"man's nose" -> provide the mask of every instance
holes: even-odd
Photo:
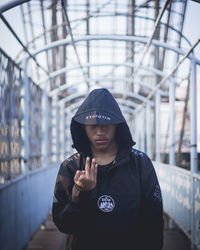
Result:
[[[103,126],[97,126],[97,133],[99,134],[103,133],[104,129],[103,131]]]

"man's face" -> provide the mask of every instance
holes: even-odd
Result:
[[[116,125],[111,124],[113,125],[85,125],[85,130],[88,137],[93,147],[97,149],[106,149],[114,142],[116,127]]]

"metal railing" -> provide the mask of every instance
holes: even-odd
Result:
[[[170,165],[154,162],[154,164],[158,177],[161,187],[162,194],[163,198],[163,204],[165,213],[168,214],[188,237],[191,241],[192,247],[196,247],[200,250],[200,175],[194,174],[190,171],[174,166],[168,166]]]
[[[21,148],[22,144],[21,135],[21,122],[22,118],[21,113],[21,104],[20,106],[21,98],[20,94],[21,88],[21,69],[0,49],[0,184],[4,184],[7,179],[10,179],[19,175],[22,173],[21,158]]]

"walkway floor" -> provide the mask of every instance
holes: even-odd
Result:
[[[29,250],[65,250],[65,234],[62,233],[58,231],[53,222],[52,223],[51,215],[49,215],[45,224],[45,226],[41,225],[40,229],[38,230],[30,241],[27,248]],[[177,229],[178,228],[170,229],[168,226],[168,219],[165,215],[165,220],[164,241],[164,246],[163,250],[190,250],[190,241],[186,238],[184,234]]]

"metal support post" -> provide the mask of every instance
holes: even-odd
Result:
[[[191,170],[193,173],[197,173],[198,171],[197,152],[197,103],[196,90],[197,92],[196,85],[196,63],[194,59],[192,61],[191,75],[190,88],[190,97],[191,111],[191,115],[190,122],[191,120],[190,131],[190,142],[191,148],[190,152],[191,164]]]
[[[156,161],[159,162],[160,162],[161,159],[160,154],[160,94],[158,90],[156,93],[156,99],[155,110],[156,108],[155,112],[156,118],[155,116],[156,121],[156,125],[155,129],[156,129],[155,133],[156,139]]]
[[[170,117],[170,147],[169,158],[169,162],[170,166],[174,166],[175,164],[175,82],[172,81],[169,86],[169,99]],[[174,223],[172,219],[170,217],[169,220],[169,228],[172,229],[174,228]]]
[[[169,164],[172,165],[170,166],[175,165],[175,106],[174,108],[175,102],[175,84],[173,81],[170,83],[169,90],[169,98],[170,106],[169,104],[170,110],[170,145],[169,160]]]
[[[152,152],[151,147],[152,147],[151,134],[151,110],[150,105],[148,102],[146,105],[146,125],[145,123],[146,129],[146,151],[147,155],[151,158],[152,157],[151,152]]]
[[[190,161],[191,181],[191,200],[192,205],[191,216],[191,249],[195,249],[195,230],[196,232],[195,226],[196,222],[195,221],[195,193],[194,180],[193,173],[197,173],[198,171],[198,164],[197,159],[198,161],[197,148],[197,105],[196,90],[197,92],[196,85],[196,63],[194,59],[190,62],[192,63],[191,67],[191,71],[190,92],[190,108],[191,112],[190,123],[191,121],[190,128],[190,142],[191,146],[190,153]]]
[[[59,146],[59,106],[58,101],[58,97],[56,94],[55,99],[56,105],[55,109],[56,111],[55,115],[56,119],[56,162],[59,162],[60,157]]]
[[[48,162],[49,146],[49,109],[48,96],[46,88],[43,91],[43,115],[44,113],[43,120],[44,118],[43,127],[43,158],[43,166],[46,167],[48,166]]]
[[[23,80],[24,94],[23,98],[24,102],[22,103],[23,117],[22,128],[23,126],[22,134],[23,146],[23,150],[22,152],[24,160],[24,173],[27,174],[29,169],[29,162],[28,164],[30,151],[29,138],[29,90],[30,92],[29,85],[29,81],[27,73],[27,64],[28,60],[25,60],[24,65],[24,75]]]
[[[62,112],[62,128],[63,126],[62,135],[62,148],[63,156],[62,154],[63,159],[62,159],[63,161],[66,157],[66,113],[65,108],[63,103],[61,108]]]

